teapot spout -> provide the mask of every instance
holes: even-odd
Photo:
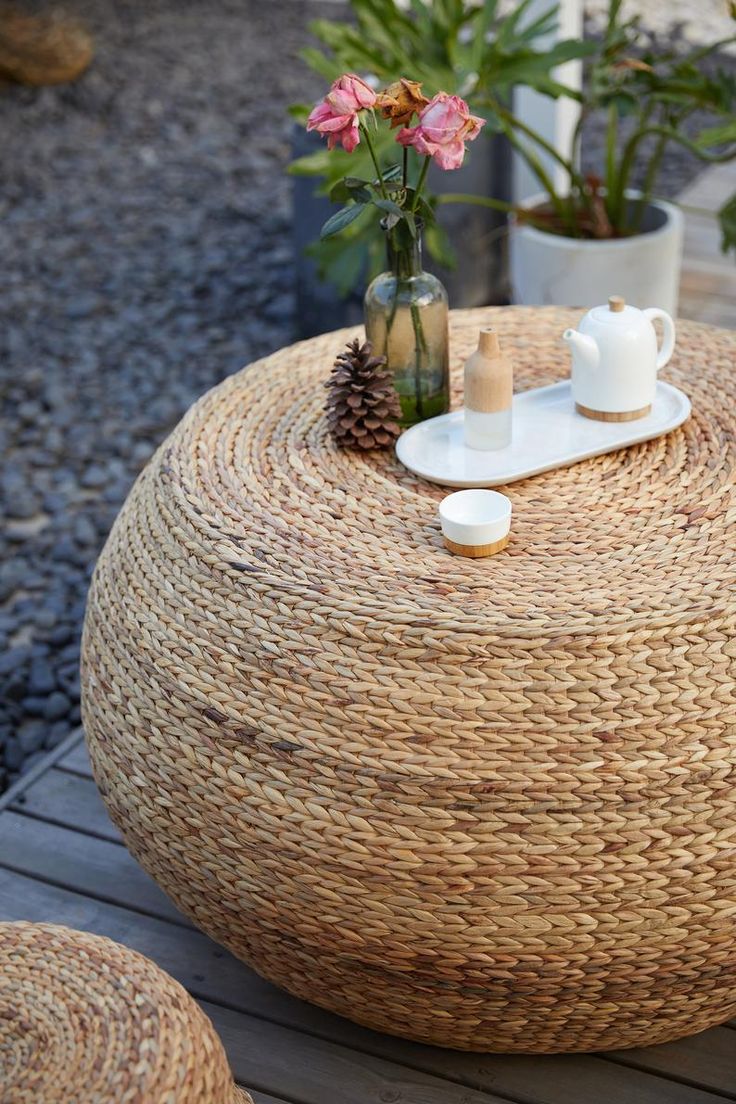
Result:
[[[597,343],[591,336],[583,334],[573,328],[569,328],[563,332],[563,338],[571,347],[574,352],[588,368],[593,369],[598,367],[600,359],[600,353]]]

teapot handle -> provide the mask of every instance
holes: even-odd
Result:
[[[663,342],[658,354],[656,365],[657,370],[662,369],[669,361],[673,353],[675,345],[675,325],[670,315],[664,310],[657,308],[647,308],[642,312],[652,324],[656,319],[660,319],[663,324],[664,333]]]

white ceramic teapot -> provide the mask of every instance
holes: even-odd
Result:
[[[572,351],[571,379],[573,396],[578,412],[588,417],[605,421],[626,421],[646,416],[650,411],[655,395],[657,373],[671,358],[675,344],[675,325],[669,314],[657,308],[638,309],[627,305],[621,297],[611,295],[607,305],[593,308],[583,317],[578,330],[569,328],[562,334]],[[660,350],[653,321],[660,318],[664,328],[664,339]]]

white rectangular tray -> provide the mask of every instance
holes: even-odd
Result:
[[[569,380],[513,395],[513,435],[511,445],[501,450],[482,451],[467,448],[463,441],[463,409],[419,423],[402,434],[396,445],[396,456],[407,468],[427,480],[451,487],[486,487],[508,483],[552,469],[571,465],[579,461],[657,437],[682,424],[690,415],[691,405],[686,395],[670,384],[658,381],[652,411],[645,417],[630,422],[604,422],[591,419],[576,413]]]

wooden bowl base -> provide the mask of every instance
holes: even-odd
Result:
[[[480,558],[490,556],[499,552],[507,546],[510,538],[508,534],[503,538],[493,543],[482,545],[464,545],[451,541],[448,537],[443,537],[446,548],[454,554],[464,556],[470,558]]]
[[[637,410],[625,412],[611,412],[599,411],[588,408],[576,402],[575,407],[578,413],[590,419],[606,422],[623,422],[632,421],[644,417],[650,413],[652,408],[651,404]]]

